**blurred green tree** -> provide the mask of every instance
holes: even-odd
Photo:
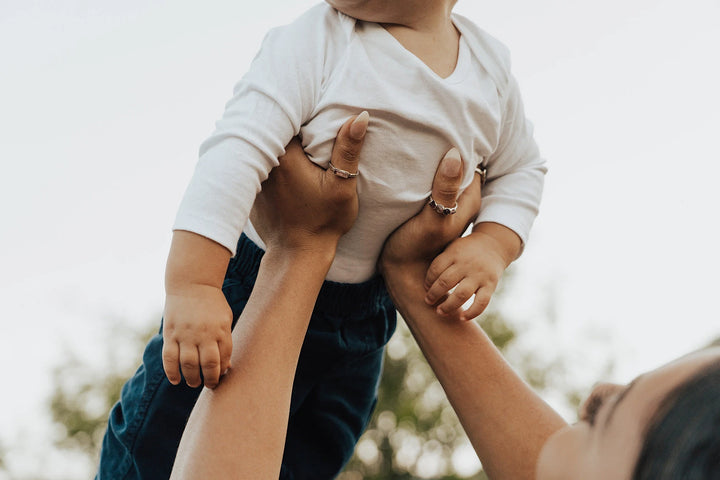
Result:
[[[54,443],[59,448],[84,453],[96,463],[110,409],[120,397],[121,388],[140,363],[144,345],[157,330],[157,324],[140,331],[113,328],[104,343],[112,348],[105,348],[106,356],[105,361],[97,365],[90,365],[71,354],[66,355],[66,361],[53,370],[53,392],[48,402],[51,415],[60,432]],[[122,322],[112,322],[116,325],[122,325]]]
[[[400,320],[397,332],[387,347],[383,377],[379,389],[379,399],[376,411],[358,445],[355,454],[338,480],[397,480],[423,478],[450,480],[464,478],[479,480],[486,478],[462,429],[440,386],[404,323]],[[103,365],[90,366],[71,357],[56,369],[54,375],[54,391],[48,403],[53,418],[61,432],[56,441],[57,447],[83,453],[91,459],[96,459],[110,408],[119,397],[122,385],[138,366],[143,346],[158,327],[152,325],[151,329],[139,333],[125,330],[112,332],[107,342],[113,344]],[[512,363],[530,384],[541,391],[563,392],[567,405],[576,405],[580,398],[577,388],[570,388],[558,379],[562,377],[563,359],[558,357],[550,362],[537,359],[533,351],[514,351]],[[507,353],[516,342],[519,333],[496,307],[512,282],[506,273],[504,288],[498,291],[488,311],[478,321],[501,351]]]
[[[5,459],[6,454],[4,445],[0,442],[0,472],[7,472],[6,468]]]
[[[386,350],[384,373],[379,387],[377,408],[356,449],[355,454],[338,480],[400,480],[422,478],[457,480],[464,478],[475,480],[487,479],[461,426],[442,389],[404,322],[400,321],[396,332]],[[575,409],[581,397],[578,390],[556,381],[562,377],[563,359],[554,359],[549,363],[536,358],[533,352],[514,352],[513,364],[526,381],[537,390],[559,389],[563,392],[566,405]],[[504,296],[512,275],[507,273],[503,284],[497,292],[491,306],[477,321],[501,351],[506,355],[518,337],[518,332],[509,320],[497,308],[497,299]]]

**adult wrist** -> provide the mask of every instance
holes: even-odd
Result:
[[[321,260],[328,257],[333,258],[337,249],[337,240],[331,240],[319,237],[315,237],[310,241],[285,241],[275,244],[268,244],[266,251],[278,255],[284,255],[290,257],[316,257]]]
[[[337,241],[328,240],[316,237],[314,242],[297,242],[278,244],[271,243],[267,245],[266,251],[263,260],[267,263],[282,265],[290,264],[305,268],[311,268],[316,267],[320,269],[328,270],[335,257],[337,246]]]
[[[423,283],[425,273],[429,265],[418,262],[411,262],[399,263],[385,262],[383,265],[382,274],[389,293],[395,305],[400,309],[405,305],[417,302],[424,303],[423,300],[425,294]]]

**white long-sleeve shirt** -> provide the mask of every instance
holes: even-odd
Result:
[[[260,246],[265,247],[247,218],[260,187],[292,138],[301,133],[304,150],[313,161],[326,168],[338,129],[349,117],[367,109],[371,116],[360,160],[358,181],[359,215],[352,229],[341,239],[327,279],[352,284],[372,277],[384,242],[391,232],[420,210],[429,196],[438,162],[453,145],[459,149],[464,163],[463,189],[472,181],[474,167],[481,162],[489,168],[478,222],[497,222],[513,230],[525,241],[538,210],[546,168],[532,136],[532,127],[525,117],[518,87],[510,72],[508,49],[462,16],[453,15],[453,22],[461,34],[457,64],[451,76],[441,78],[378,24],[356,20],[321,3],[289,25],[270,30],[246,75],[239,82],[214,133],[201,145],[199,162],[183,199],[173,229],[192,231],[218,242],[234,252],[241,230]]]

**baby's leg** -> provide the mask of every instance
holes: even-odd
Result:
[[[182,434],[190,414],[202,389],[188,387],[184,380],[177,386],[170,384],[165,375],[162,363],[162,334],[158,333],[149,341],[143,356],[143,363],[134,375],[123,387],[120,400],[112,409],[102,447],[96,480],[123,478],[127,480],[136,479],[158,479],[169,478]],[[237,272],[238,259],[233,259],[224,283],[223,290],[233,313],[233,317],[237,320],[251,293],[254,277],[246,271]],[[261,251],[253,245],[249,245],[241,253],[245,253],[245,264],[254,265],[259,262]]]
[[[382,368],[384,346],[394,331],[396,322],[394,305],[388,300],[368,303],[380,309],[371,314],[350,320],[318,312],[314,313],[303,346],[296,374],[281,476],[282,480],[319,480],[335,478],[350,458],[360,436],[366,427],[376,403],[377,388]],[[323,303],[322,291],[318,303]]]
[[[187,419],[202,388],[191,388],[184,382],[176,386],[171,385],[165,375],[162,364],[162,334],[157,334],[149,342],[143,355],[143,363],[132,378],[123,387],[120,400],[112,409],[102,447],[97,480],[122,478],[127,479],[156,478],[169,478],[176,451]]]
[[[376,386],[381,372],[384,349],[380,349],[351,364],[344,365],[327,374],[321,383],[314,386],[303,402],[290,418],[282,466],[281,479],[304,480],[312,480],[332,479],[336,477],[350,458],[357,442],[365,429],[376,404]]]

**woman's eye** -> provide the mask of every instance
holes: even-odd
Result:
[[[593,392],[587,400],[583,406],[579,420],[588,422],[591,426],[595,426],[595,420],[598,412],[603,403],[606,396],[601,394],[598,392]]]
[[[603,405],[605,404],[606,400],[616,395],[625,388],[621,385],[607,383],[603,383],[597,385],[593,390],[590,395],[581,408],[580,415],[580,420],[587,422],[592,426],[594,426],[597,415]]]

